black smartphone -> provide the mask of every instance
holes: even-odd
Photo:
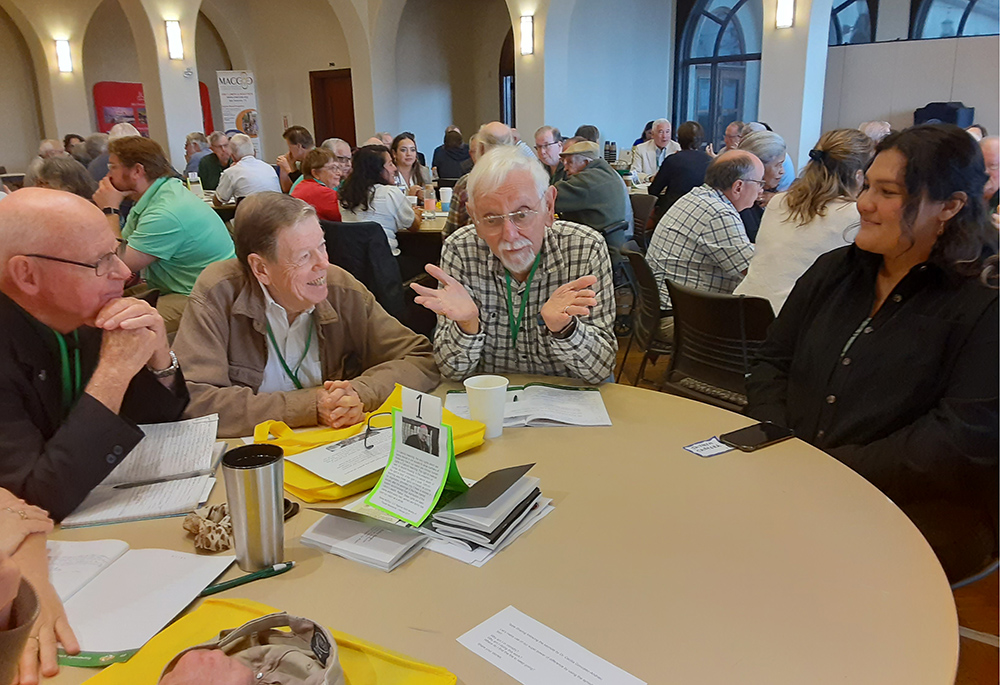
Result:
[[[719,436],[721,442],[742,451],[751,452],[775,443],[794,437],[794,430],[767,421]]]

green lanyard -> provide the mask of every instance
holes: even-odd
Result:
[[[298,372],[308,353],[311,343],[313,332],[313,326],[311,321],[310,323],[305,348],[301,357],[294,370],[289,368],[279,348],[274,336],[269,321],[266,328],[271,342],[280,363],[283,369],[296,388],[301,390],[303,387],[298,377]]]
[[[72,335],[75,342],[73,371],[71,375],[67,342],[62,334],[53,330],[59,347],[61,366],[62,394],[62,407],[64,416],[68,415],[69,411],[81,393],[81,365],[78,332],[74,331]]]
[[[525,288],[521,301],[519,312],[515,319],[514,311],[510,272],[505,270],[506,293],[507,297],[510,331],[515,351],[517,347],[517,342],[530,292],[531,283],[536,270],[540,262],[541,254],[540,251],[532,266],[528,276],[525,282]]]

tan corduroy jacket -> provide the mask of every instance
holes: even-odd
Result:
[[[237,259],[213,263],[202,272],[191,294],[173,347],[184,372],[191,398],[185,415],[191,417],[219,413],[219,437],[250,436],[255,425],[269,419],[281,420],[293,427],[317,425],[317,392],[314,387],[286,392],[258,393],[267,359],[265,299],[260,284],[246,276]],[[365,411],[374,410],[390,395],[396,383],[424,392],[436,388],[440,377],[433,358],[432,344],[424,337],[413,332],[383,310],[371,293],[347,272],[331,264],[327,274],[328,298],[315,306],[314,314],[324,380],[349,380],[363,402]]]

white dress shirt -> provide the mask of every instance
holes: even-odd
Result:
[[[298,366],[297,376],[303,389],[321,386],[323,381],[319,352],[320,346],[313,322],[314,307],[300,313],[290,325],[286,310],[272,298],[267,288],[261,285],[266,303],[266,317],[278,349],[276,350],[270,336],[266,336],[267,340],[267,359],[259,392],[293,391],[297,389],[294,383],[284,370],[278,357],[278,350],[292,371]],[[307,351],[305,349],[307,339],[312,330],[311,342]]]
[[[270,165],[252,156],[242,158],[235,164],[223,171],[215,193],[220,202],[227,203],[241,197],[245,197],[256,192],[269,191],[281,192],[278,176]]]
[[[399,256],[400,252],[395,234],[400,230],[407,230],[413,223],[415,219],[415,213],[406,197],[400,189],[393,185],[379,184],[374,187],[368,210],[362,210],[359,206],[355,212],[340,205],[343,222],[356,222],[371,221],[379,223],[385,232],[389,246],[394,256]]]

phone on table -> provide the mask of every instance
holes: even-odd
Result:
[[[794,431],[790,429],[771,422],[767,421],[719,436],[721,442],[731,447],[747,452],[751,452],[787,439],[794,437]]]

